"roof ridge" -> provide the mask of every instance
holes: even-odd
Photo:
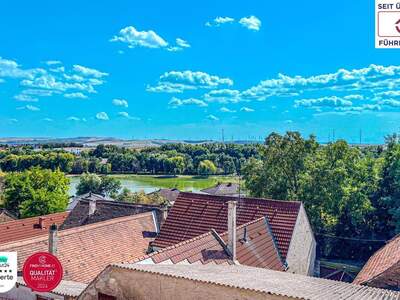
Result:
[[[245,197],[240,197],[240,200],[249,200],[264,201],[266,200],[271,202],[288,203],[294,203],[298,204],[303,203],[299,200],[280,200],[268,198]],[[239,200],[239,197],[235,196],[217,195],[204,194],[188,192],[181,192],[178,196],[178,198],[181,198],[182,195],[197,195],[203,197],[201,198],[210,197],[214,197],[218,199],[215,200],[220,200],[219,198],[226,198]]]
[[[58,237],[62,237],[96,228],[103,227],[109,225],[123,222],[129,220],[139,219],[152,214],[152,212],[145,212],[143,213],[121,217],[94,223],[71,228],[58,231]],[[47,240],[49,236],[45,234],[37,237],[23,239],[18,241],[14,241],[9,243],[5,243],[0,245],[0,249],[4,248],[8,248],[14,246],[14,247],[27,245],[33,243]]]
[[[119,206],[130,206],[134,207],[139,206],[148,207],[152,207],[157,208],[162,206],[158,205],[148,204],[132,203],[117,201],[109,200],[105,200],[101,199],[103,200],[96,200],[96,203],[102,203]],[[84,202],[90,202],[90,200],[85,198],[82,198],[78,200]]]
[[[136,258],[132,263],[135,263],[151,257],[161,253],[163,253],[169,250],[174,249],[183,245],[187,244],[205,237],[205,236],[212,235],[212,231],[211,230],[207,232],[190,239],[186,240],[170,246],[166,247],[167,248],[162,248],[158,250],[145,255],[141,257]]]
[[[33,217],[18,219],[5,222],[1,223],[0,222],[0,226],[9,226],[11,222],[12,223],[16,223],[24,221],[28,221],[36,219],[43,217],[51,217],[56,215],[69,214],[69,212],[68,211],[64,211],[62,212],[58,212],[50,214],[37,216]]]

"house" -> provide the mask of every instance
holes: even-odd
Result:
[[[387,290],[373,288],[341,282],[259,268],[235,265],[229,265],[225,266],[209,264],[205,265],[159,265],[115,264],[107,267],[95,280],[94,279],[77,299],[82,300],[113,300],[134,299],[139,300],[150,299],[154,300],[169,299],[191,299],[206,300],[210,299],[263,300],[288,300],[293,299],[316,300],[335,300],[339,299],[364,300],[373,300],[378,299],[385,300],[400,299],[400,293]]]
[[[159,205],[151,205],[130,203],[105,200],[96,196],[96,194],[92,194],[90,198],[83,198],[79,199],[60,228],[62,230],[84,225],[91,224],[125,216],[129,216],[146,212],[153,212],[154,210],[158,226],[161,224],[166,216],[167,208]]]
[[[73,281],[84,283],[89,282],[110,263],[123,262],[129,262],[146,254],[149,242],[153,240],[158,230],[157,225],[155,221],[154,212],[149,212],[130,216],[117,218],[101,222],[58,231],[56,227],[51,226],[49,234],[45,236],[40,236],[33,238],[4,244],[0,246],[0,252],[17,252],[18,256],[18,267],[21,271],[24,262],[31,254],[43,251],[48,251],[56,255],[62,264],[64,271],[64,275],[63,279]],[[48,245],[55,245],[53,248]]]
[[[202,189],[201,192],[204,193],[217,196],[238,196],[240,192],[239,189],[239,184],[238,184],[230,182],[226,183],[219,183],[215,186],[210,188]]]
[[[266,219],[279,255],[288,272],[308,275],[312,275],[314,271],[316,244],[314,236],[304,208],[301,202],[293,201],[281,201],[268,199],[227,197],[181,192],[169,212],[165,222],[162,227],[159,234],[151,245],[152,250],[156,251],[196,237],[213,229],[220,235],[228,230],[228,202],[237,200],[237,213],[236,224],[240,226],[263,217]]]
[[[13,214],[7,210],[3,208],[0,208],[0,223],[2,223],[15,220],[18,218]]]
[[[60,212],[62,213],[57,213],[36,217],[21,219],[0,223],[0,246],[3,244],[20,240],[27,239],[39,236],[48,236],[49,225],[55,224],[59,226],[64,222],[68,215],[68,212]]]
[[[173,205],[176,199],[180,192],[178,189],[174,188],[171,189],[167,188],[162,188],[158,190],[151,193],[149,194],[158,194],[162,197],[168,202],[170,206]]]
[[[149,254],[133,262],[140,264],[203,264],[230,265],[237,264],[283,271],[286,267],[280,256],[265,216],[240,226],[236,230],[236,235],[228,233],[235,228],[229,228],[227,232],[220,234],[213,230],[194,238]],[[234,245],[231,245],[231,238],[235,238]]]
[[[389,289],[398,290],[400,289],[400,235],[397,235],[384,246],[375,253],[370,258],[356,277],[353,282],[353,283],[365,285],[373,287],[385,288]]]

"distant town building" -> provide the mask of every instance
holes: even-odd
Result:
[[[201,192],[204,193],[217,196],[238,196],[239,194],[239,184],[229,182],[227,183],[219,183],[215,186],[210,188],[202,189]]]
[[[214,229],[218,234],[222,234],[228,230],[228,203],[237,200],[237,216],[236,221],[237,227],[264,217],[267,225],[270,229],[273,239],[280,257],[288,272],[309,275],[313,275],[316,250],[316,242],[304,208],[301,202],[293,201],[280,201],[268,199],[249,198],[245,197],[238,199],[237,197],[215,196],[203,194],[187,193],[181,192],[169,212],[165,222],[161,228],[160,233],[150,247],[156,251],[197,237]]]
[[[390,240],[387,244],[372,255],[354,280],[353,283],[365,285],[373,287],[385,288],[389,289],[398,290],[400,289],[400,235],[398,235]]]
[[[12,213],[7,210],[3,208],[0,208],[0,223],[2,223],[15,220],[18,218],[12,214]]]
[[[234,265],[224,266],[211,264],[205,265],[161,265],[115,264],[108,267],[95,279],[91,282],[78,299],[83,300],[114,300],[130,299],[141,300],[150,299],[154,300],[169,299],[202,299],[271,300],[288,300],[292,299],[315,300],[336,300],[340,299],[363,300],[374,300],[379,299],[392,300],[400,298],[399,292],[373,288],[336,281],[265,269]]]
[[[70,200],[66,210],[69,211],[71,211],[77,204],[80,200],[88,200],[88,201],[92,200],[96,201],[98,200],[115,201],[114,199],[107,197],[104,195],[103,195],[90,192],[88,193],[70,198]]]

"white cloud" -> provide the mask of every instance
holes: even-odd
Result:
[[[73,65],[73,70],[78,73],[84,76],[89,77],[101,78],[110,74],[103,72],[102,72],[98,70],[79,65]]]
[[[246,90],[241,93],[241,98],[251,100],[262,100],[274,96],[281,96],[294,95],[305,92],[326,91],[359,92],[363,90],[369,91],[378,88],[382,89],[386,88],[391,89],[395,88],[400,82],[400,66],[390,66],[370,65],[369,67],[358,69],[348,70],[340,68],[337,72],[306,77],[298,76],[293,77],[282,74],[278,74],[277,78],[269,79],[262,81],[257,85]]]
[[[117,106],[128,107],[128,101],[124,99],[113,99],[112,102],[113,105]]]
[[[233,110],[232,110],[226,107],[221,107],[220,110],[222,112],[230,113],[234,113],[237,111]]]
[[[18,101],[27,102],[38,102],[38,98],[34,97],[30,96],[32,95],[22,93],[21,94],[15,95],[14,98],[15,99]]]
[[[45,62],[46,65],[50,65],[49,66],[62,64],[62,62],[57,60],[49,60]]]
[[[113,37],[110,41],[113,42],[120,42],[127,43],[129,48],[139,47],[156,48],[162,48],[168,46],[168,43],[160,36],[152,30],[146,31],[140,31],[136,30],[136,28],[132,26],[128,26],[120,30],[119,34]]]
[[[217,17],[214,20],[206,22],[205,25],[209,27],[217,27],[221,25],[222,24],[228,23],[232,23],[236,20],[234,18],[228,17],[219,17],[221,16]]]
[[[85,91],[89,93],[94,93],[96,92],[92,84],[88,83],[70,82],[66,82],[58,79],[50,74],[47,74],[37,77],[32,80],[27,80],[29,79],[22,80],[20,84],[23,86],[34,88],[45,89],[56,91],[76,90]]]
[[[240,91],[236,90],[228,89],[221,89],[219,90],[213,90],[204,95],[204,99],[207,101],[212,102],[228,103],[230,102],[235,103],[240,101]]]
[[[53,122],[54,120],[50,118],[44,118],[43,120],[47,122]]]
[[[108,121],[109,119],[109,118],[106,112],[100,112],[96,114],[96,118],[99,120]]]
[[[219,118],[211,114],[207,116],[207,119],[214,121],[218,121],[219,119]]]
[[[309,107],[313,108],[318,107],[343,107],[352,106],[352,102],[348,100],[345,100],[336,96],[331,96],[327,97],[323,97],[315,99],[306,99],[296,100],[295,103],[295,107]]]
[[[390,99],[385,100],[379,101],[379,104],[392,107],[400,107],[400,101],[398,100]]]
[[[284,122],[287,124],[292,124],[293,122],[293,120],[285,120]]]
[[[176,38],[176,44],[181,47],[184,48],[190,48],[191,46],[188,42],[180,38]]]
[[[218,87],[222,85],[226,85],[230,86],[233,85],[233,81],[228,78],[223,78],[215,75],[211,75],[204,72],[186,70],[188,71],[173,71],[167,72],[160,76],[159,81],[156,86],[148,86],[146,91],[153,92],[178,93],[185,91],[186,90],[205,89]]]
[[[172,107],[176,107],[186,105],[193,105],[201,107],[205,107],[209,105],[202,100],[201,100],[193,98],[185,99],[180,99],[176,97],[172,97],[168,104]]]
[[[240,110],[240,111],[245,112],[254,112],[255,110],[251,108],[247,107],[242,107]]]
[[[19,107],[16,109],[21,110],[37,111],[40,111],[40,108],[36,106],[30,105],[24,105],[26,106]]]
[[[136,117],[130,116],[128,112],[122,111],[123,112],[118,112],[118,115],[125,118],[132,120],[140,120],[140,118]]]
[[[80,118],[73,116],[71,116],[66,119],[69,121],[80,121]]]
[[[77,92],[73,93],[68,93],[64,94],[65,99],[66,98],[73,99],[75,98],[80,99],[86,99],[89,97],[84,94],[80,92]]]
[[[376,104],[365,104],[360,106],[344,107],[337,107],[336,106],[335,111],[341,112],[354,113],[360,113],[364,111],[379,111],[381,110],[381,106]]]
[[[351,95],[347,95],[343,97],[343,99],[352,101],[353,100],[364,100],[364,96],[363,95],[353,94]]]
[[[0,57],[0,77],[19,78],[27,78],[31,79],[32,78],[38,74],[42,74],[46,71],[42,69],[41,68],[29,69],[22,69],[20,65],[16,62],[12,60],[6,59],[2,59],[4,58]]]
[[[48,69],[52,72],[59,73],[64,73],[65,71],[65,67],[63,66],[59,66],[61,67],[53,68]]]
[[[248,29],[252,30],[257,31],[259,30],[261,26],[261,22],[257,17],[253,16],[248,16],[250,17],[244,17],[239,20],[239,22],[240,24]]]

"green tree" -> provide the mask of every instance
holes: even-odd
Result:
[[[198,172],[200,175],[204,175],[207,176],[213,174],[215,174],[217,170],[217,168],[212,161],[208,160],[204,160],[200,162],[198,168]]]
[[[108,176],[100,176],[96,174],[89,173],[85,173],[80,177],[80,181],[77,187],[77,195],[85,194],[90,192],[94,193],[107,195],[112,197],[116,196],[116,195],[121,187],[120,181],[112,177]]]
[[[66,209],[68,202],[69,179],[59,170],[54,171],[48,170],[44,170],[36,167],[19,173],[8,173],[5,178],[5,186],[4,195],[6,208],[15,214],[23,218],[47,214],[64,211]]]
[[[271,197],[277,199],[285,200],[292,199],[290,200],[298,199],[300,188],[300,176],[305,170],[305,162],[308,157],[314,154],[318,146],[314,136],[304,140],[298,132],[288,132],[283,136],[273,132],[266,138],[265,147],[261,149],[261,162],[253,160],[244,168],[243,178],[245,179],[245,185],[252,195],[258,197]]]

